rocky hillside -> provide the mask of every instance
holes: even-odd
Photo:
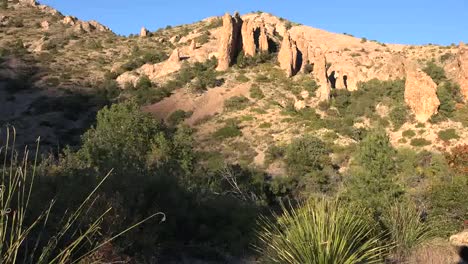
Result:
[[[468,141],[466,125],[467,108],[464,102],[468,96],[468,64],[467,49],[463,44],[444,47],[436,45],[413,46],[382,43],[346,34],[338,34],[298,24],[261,12],[249,14],[208,18],[197,23],[150,32],[143,27],[138,36],[120,37],[96,21],[84,22],[33,1],[8,1],[0,16],[1,78],[1,92],[2,124],[14,124],[21,134],[26,136],[25,143],[35,142],[30,130],[39,133],[46,145],[53,146],[77,143],[80,133],[92,123],[95,111],[113,101],[134,98],[156,117],[184,122],[197,128],[197,137],[201,142],[218,141],[222,144],[200,144],[200,148],[208,152],[221,151],[227,156],[263,167],[271,143],[282,144],[302,133],[312,133],[344,146],[359,140],[360,131],[378,126],[385,126],[395,146],[421,147],[440,151]],[[235,136],[215,136],[230,128]],[[451,134],[448,138],[440,135]]]

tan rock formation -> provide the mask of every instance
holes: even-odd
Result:
[[[168,61],[173,62],[180,62],[181,58],[180,57],[180,52],[178,48],[174,49],[169,58]]]
[[[457,63],[459,68],[459,72],[458,81],[460,86],[460,90],[464,98],[464,102],[468,102],[468,47],[462,43],[460,43],[459,47],[459,51],[457,57]]]
[[[89,23],[93,28],[93,29],[98,31],[99,32],[107,32],[111,31],[110,28],[107,27],[103,25],[96,21],[92,20],[88,22],[83,22],[85,23]]]
[[[431,117],[438,112],[438,108],[440,104],[439,100],[436,93],[437,87],[436,83],[425,73],[421,70],[413,66],[407,67],[406,76],[405,92],[404,95],[406,103],[415,115],[416,120],[423,123],[428,121]]]
[[[306,102],[303,100],[297,100],[294,105],[295,110],[299,110],[298,111],[303,109],[306,108]]]
[[[19,0],[19,3],[23,5],[30,6],[36,6],[38,5],[36,1],[37,0]]]
[[[140,37],[147,37],[149,32],[145,27],[142,27],[140,31]]]
[[[139,79],[139,76],[136,74],[132,72],[126,72],[121,75],[117,77],[116,81],[122,89],[123,89],[136,86],[137,83]]]
[[[280,50],[278,54],[278,61],[280,65],[281,68],[286,71],[286,75],[289,77],[293,76],[298,70],[297,62],[298,60],[298,52],[296,44],[291,38],[289,33],[287,32],[286,32],[282,42]]]
[[[326,65],[326,57],[324,53],[323,53],[321,49],[317,48],[314,53],[313,64],[313,75],[319,86],[316,92],[316,97],[321,101],[328,101],[330,98],[331,89],[328,81]]]
[[[255,22],[252,20],[248,20],[243,23],[241,31],[242,36],[243,50],[245,55],[247,56],[251,56],[251,57],[255,56],[256,52],[255,35],[254,37],[255,29]]]
[[[66,25],[73,26],[76,24],[77,18],[72,16],[67,16],[63,18],[62,23]]]
[[[46,31],[48,31],[50,27],[50,25],[48,21],[42,21],[41,24],[40,23],[42,29]]]
[[[192,51],[196,50],[197,46],[195,39],[192,39],[190,46],[190,50]]]
[[[259,50],[262,52],[267,52],[269,51],[269,47],[268,36],[267,30],[264,24],[263,22],[260,28],[260,33],[258,42],[259,44]]]
[[[236,13],[234,17],[226,13],[223,17],[223,26],[221,36],[221,42],[219,47],[218,58],[218,62],[217,71],[224,71],[228,69],[231,65],[238,54],[241,45],[241,31],[243,22],[238,13]]]

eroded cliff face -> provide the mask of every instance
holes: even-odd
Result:
[[[242,45],[242,39],[241,32],[243,21],[237,12],[233,17],[229,14],[226,13],[223,17],[223,27],[221,32],[221,36],[219,49],[218,56],[218,63],[217,70],[221,71],[225,71],[232,65],[241,49]]]

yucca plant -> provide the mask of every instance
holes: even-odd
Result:
[[[381,236],[376,233],[373,225],[358,215],[360,211],[355,208],[350,208],[336,200],[323,199],[311,200],[301,204],[296,208],[283,207],[283,212],[281,216],[276,216],[276,221],[265,217],[260,220],[259,225],[258,237],[261,244],[254,246],[262,255],[267,263],[310,264],[331,264],[380,263],[390,246],[382,243]]]
[[[388,238],[394,245],[392,252],[392,258],[397,261],[402,261],[407,257],[411,250],[420,245],[431,237],[431,228],[429,223],[422,221],[421,217],[422,213],[413,203],[409,202],[405,203],[397,203],[390,205],[383,215],[382,220],[385,227]]]
[[[30,202],[35,180],[39,145],[38,139],[35,157],[31,163],[28,159],[31,153],[25,148],[21,157],[15,149],[16,134],[14,128],[7,128],[3,138],[5,142],[0,144],[0,158],[2,158],[0,192],[0,263],[4,264],[25,263],[35,263],[39,264],[46,263],[78,263],[118,237],[156,216],[161,215],[163,222],[165,218],[163,213],[155,213],[107,240],[100,237],[100,226],[104,217],[112,208],[107,209],[99,217],[87,224],[82,223],[81,218],[90,212],[96,199],[96,193],[98,189],[111,174],[107,174],[78,207],[77,209],[63,216],[63,221],[58,224],[58,232],[49,236],[46,241],[40,239],[53,207],[55,201],[50,201],[49,205],[35,218],[27,220]]]

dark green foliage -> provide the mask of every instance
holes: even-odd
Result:
[[[330,151],[326,146],[324,142],[317,138],[309,135],[293,140],[291,144],[286,148],[285,155],[285,159],[287,167],[288,173],[292,176],[302,176],[312,172],[321,170],[330,164],[330,159],[328,155]]]
[[[413,130],[406,130],[402,132],[402,136],[404,137],[411,138],[417,135],[416,134]]]
[[[435,83],[439,85],[439,84],[448,79],[447,78],[444,69],[433,62],[431,61],[429,62],[428,62],[426,66],[426,67],[422,70],[431,77]]]
[[[250,56],[246,56],[242,50],[238,55],[236,65],[241,69],[258,65],[259,64],[265,63],[272,60],[274,56],[270,53],[266,52],[260,52],[256,54],[256,55],[252,57]]]
[[[458,139],[459,137],[455,129],[445,129],[447,130],[443,130],[439,131],[438,135],[440,139],[445,140],[443,141],[448,141],[452,139]]]
[[[122,65],[122,69],[126,71],[131,71],[138,68],[147,63],[151,63],[153,64],[161,62],[167,59],[169,57],[164,52],[158,51],[149,51],[143,52],[138,49],[133,51],[131,58],[128,62]]]
[[[4,10],[8,8],[8,4],[7,0],[0,0],[0,10]]]
[[[466,176],[456,176],[454,177],[447,177],[439,183],[435,184],[430,190],[429,195],[430,207],[431,209],[430,220],[433,224],[435,228],[434,233],[441,236],[446,237],[458,232],[461,230],[463,222],[468,218],[468,207],[466,206],[468,203],[468,182]]]
[[[249,99],[243,96],[235,96],[225,100],[224,104],[224,108],[229,111],[237,111],[242,110],[249,106],[250,102]]]
[[[442,55],[441,54],[440,61],[441,63],[445,63],[448,59],[449,60],[455,56],[451,53],[446,53]]]
[[[223,140],[221,139],[223,139],[241,136],[242,134],[241,130],[240,129],[237,124],[229,123],[223,127],[217,130],[213,135],[215,138]]]
[[[188,118],[194,113],[192,112],[186,112],[182,110],[176,110],[168,117],[167,121],[169,125],[175,126],[179,124],[184,121],[184,119]]]
[[[415,138],[413,139],[412,139],[410,143],[412,146],[419,147],[426,146],[431,144],[431,142],[423,138]]]
[[[460,91],[460,87],[456,84],[446,81],[439,85],[437,91],[437,95],[440,101],[439,114],[442,118],[451,118],[456,109],[455,108],[456,103],[462,102]]]
[[[359,90],[351,92],[344,90],[332,90],[332,105],[336,107],[342,116],[349,116],[353,118],[363,116],[372,117],[375,112],[375,107],[378,103],[383,101],[387,102],[391,105],[403,105],[405,80],[383,81],[374,79],[364,83],[359,83]]]
[[[388,203],[400,198],[402,194],[402,189],[394,180],[396,169],[396,165],[395,160],[396,152],[391,145],[388,137],[383,129],[369,133],[360,143],[358,152],[356,156],[356,163],[357,167],[353,169],[347,183],[347,197],[353,202],[359,203],[372,210],[377,215],[382,212]]]
[[[257,85],[252,85],[252,87],[250,89],[250,97],[259,100],[264,98],[265,96],[261,88]]]
[[[391,111],[389,115],[390,119],[392,122],[394,129],[398,129],[407,121],[408,111],[407,106],[405,105],[397,105],[399,106],[395,106]]]
[[[151,81],[148,77],[149,76],[143,75],[138,80],[138,81],[135,86],[135,89],[147,89],[152,88],[153,85]]]

